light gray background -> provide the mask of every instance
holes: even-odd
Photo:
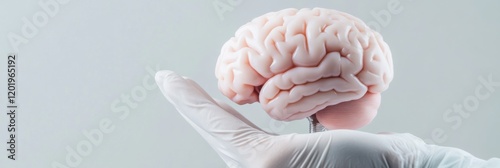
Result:
[[[147,97],[121,121],[120,114],[112,112],[111,105],[123,95],[128,95],[143,85],[142,80],[150,75],[146,67],[174,70],[197,81],[213,96],[227,101],[216,88],[214,66],[222,44],[231,37],[239,26],[267,12],[288,8],[320,7],[340,10],[358,17],[367,22],[378,22],[373,12],[388,11],[388,0],[338,1],[328,1],[244,0],[223,15],[223,21],[219,18],[212,4],[214,0],[167,1],[153,0],[137,1],[111,0],[107,1],[91,0],[82,1],[72,0],[60,7],[59,12],[26,43],[19,46],[19,70],[18,161],[7,160],[4,139],[7,139],[5,111],[6,93],[6,54],[14,51],[6,36],[9,32],[21,34],[23,16],[32,21],[32,15],[44,10],[37,4],[47,0],[17,1],[0,0],[0,51],[1,87],[0,144],[0,167],[15,168],[50,167],[54,161],[65,164],[66,146],[75,149],[76,145],[87,139],[81,131],[96,129],[102,119],[110,119],[115,127],[114,131],[105,135],[102,144],[94,146],[90,154],[84,157],[79,167],[97,168],[112,167],[130,168],[143,167],[225,167],[224,163],[208,145],[180,116],[161,94],[157,88],[147,91]],[[444,112],[455,104],[462,104],[481,84],[478,77],[492,75],[494,81],[500,81],[500,59],[498,51],[500,23],[499,1],[409,0],[399,0],[402,12],[391,15],[391,21],[379,30],[392,50],[395,68],[395,77],[388,91],[384,92],[382,106],[376,119],[362,130],[370,132],[409,132],[425,139],[432,139],[432,130],[442,129],[447,136],[446,140],[437,144],[462,148],[481,158],[500,157],[500,123],[500,87],[491,93],[488,99],[480,100],[478,108],[455,129],[451,129],[454,122],[446,122],[443,117]],[[307,132],[307,120],[285,123],[272,120],[260,108],[258,104],[240,106],[230,103],[262,128],[278,133]]]

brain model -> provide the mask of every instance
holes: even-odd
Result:
[[[357,129],[369,123],[375,116],[380,103],[380,93],[387,88],[393,77],[393,69],[391,52],[379,33],[375,32],[359,19],[346,13],[328,9],[316,8],[312,9],[286,9],[276,12],[272,12],[256,18],[239,28],[233,37],[224,44],[217,62],[215,74],[218,80],[218,86],[222,93],[236,103],[241,104],[259,102],[267,113],[273,118],[278,120],[287,121],[302,119],[316,114],[317,120],[328,129]]]

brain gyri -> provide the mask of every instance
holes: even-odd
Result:
[[[346,13],[329,9],[315,8],[313,9],[286,9],[265,14],[240,27],[232,38],[225,43],[218,58],[215,73],[218,80],[218,86],[222,93],[236,103],[241,104],[259,102],[267,113],[273,118],[278,120],[287,121],[302,119],[317,113],[318,119],[324,126],[332,122],[340,123],[344,122],[348,124],[358,122],[357,128],[370,122],[375,115],[380,102],[380,93],[387,88],[393,77],[392,55],[389,48],[379,33],[375,32],[359,19]],[[366,112],[359,111],[372,108]],[[343,126],[349,128],[353,126]]]

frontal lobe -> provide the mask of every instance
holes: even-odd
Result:
[[[379,34],[368,27],[360,20],[348,14],[330,9],[316,8],[312,9],[287,9],[276,12],[272,12],[256,18],[238,29],[234,37],[230,38],[223,46],[217,62],[215,74],[218,80],[218,86],[222,93],[236,103],[241,104],[260,102],[264,110],[274,119],[287,121],[300,119],[310,116],[323,109],[340,103],[359,99],[368,93],[380,93],[387,88],[393,76],[392,59],[390,49]]]

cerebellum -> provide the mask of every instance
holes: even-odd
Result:
[[[346,128],[355,129],[367,124],[375,117],[380,101],[380,93],[388,87],[393,77],[392,55],[389,48],[379,33],[372,30],[357,18],[346,13],[328,9],[315,8],[313,9],[287,9],[263,15],[242,26],[236,31],[235,36],[229,39],[223,46],[217,62],[215,74],[218,80],[218,86],[222,93],[236,103],[241,104],[259,102],[267,113],[274,119],[288,121],[301,119],[316,114],[319,121],[325,126],[330,129]]]
[[[381,98],[380,93],[367,93],[360,99],[343,102],[335,105],[329,106],[317,112],[316,116],[318,120],[325,128],[330,129],[357,129],[362,127],[369,123],[373,120],[377,113],[380,104]]]

